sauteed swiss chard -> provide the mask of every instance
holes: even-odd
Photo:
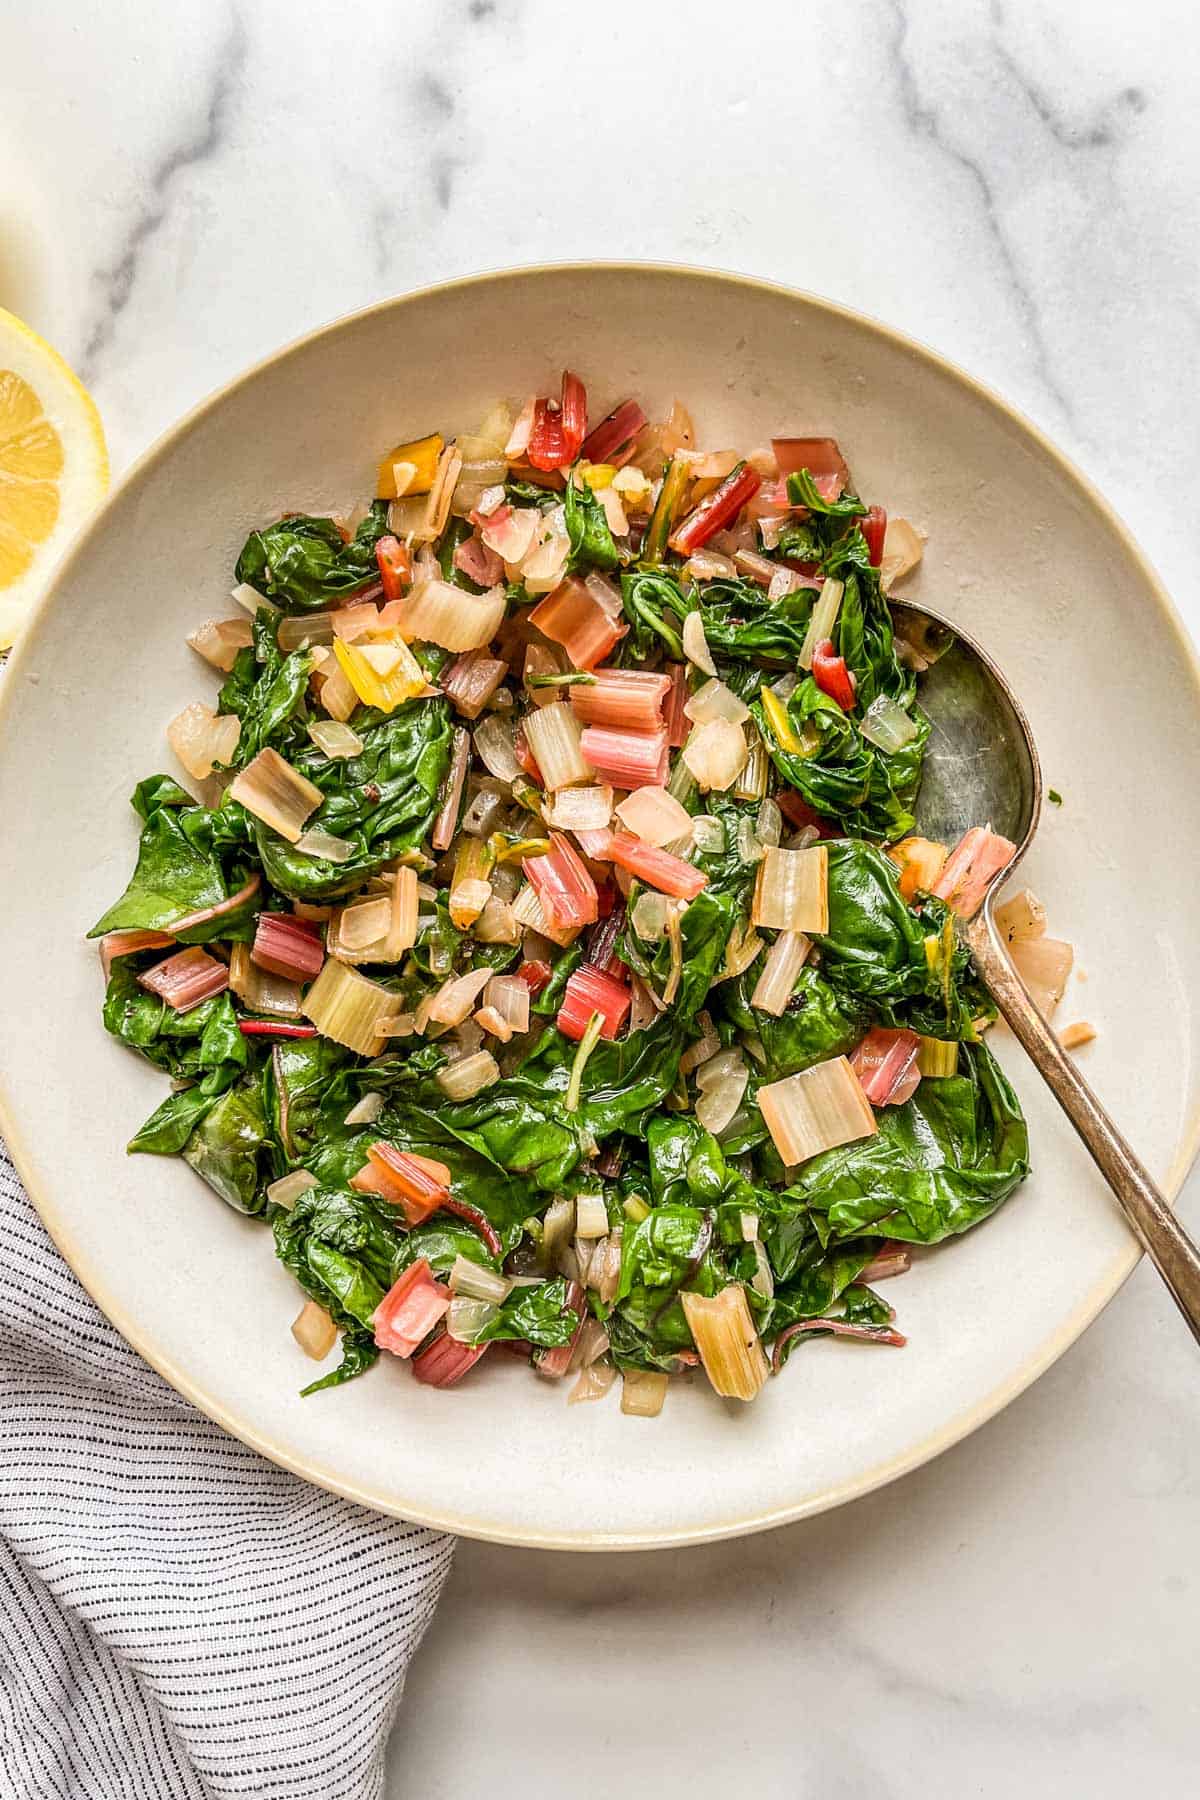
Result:
[[[305,1392],[344,1382],[387,1353],[433,1387],[485,1379],[498,1351],[516,1352],[546,1379],[574,1376],[571,1399],[598,1398],[620,1374],[626,1412],[657,1413],[671,1376],[699,1367],[718,1394],[750,1401],[799,1344],[822,1334],[901,1346],[881,1283],[907,1269],[911,1244],[933,1244],[985,1220],[1027,1174],[1027,1134],[1017,1100],[982,1036],[992,1014],[956,929],[1013,849],[982,821],[955,847],[915,836],[913,812],[929,730],[918,695],[926,647],[897,640],[885,594],[921,557],[920,535],[859,497],[836,441],[782,436],[759,448],[701,450],[682,406],[654,424],[632,398],[593,420],[581,380],[566,373],[559,397],[495,408],[473,434],[407,441],[382,457],[372,501],[347,517],[286,515],[251,532],[235,567],[237,615],[201,623],[188,642],[224,679],[218,695],[179,714],[166,734],[196,793],[159,774],[134,790],[142,837],[130,886],[95,926],[106,975],[104,1025],[171,1078],[171,1089],[129,1149],[182,1157],[229,1205],[263,1220],[307,1299],[292,1331],[310,1357],[340,1356]],[[1026,895],[1010,906],[1012,935],[1037,939],[1043,924]]]

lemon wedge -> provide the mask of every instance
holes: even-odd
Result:
[[[10,648],[33,604],[45,586],[67,543],[105,495],[109,484],[108,454],[99,415],[89,394],[55,350],[15,316],[0,308],[0,654]]]

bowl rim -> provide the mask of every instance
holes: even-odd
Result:
[[[810,1517],[874,1491],[932,1460],[997,1415],[1067,1351],[1122,1287],[1143,1255],[1133,1235],[1092,1290],[1006,1379],[912,1445],[843,1482],[836,1482],[792,1504],[711,1524],[617,1533],[520,1530],[492,1519],[447,1515],[346,1480],[310,1457],[299,1455],[227,1407],[192,1377],[109,1295],[103,1277],[73,1242],[69,1223],[38,1173],[0,1071],[0,1129],[15,1166],[57,1249],[101,1311],[139,1355],[198,1410],[233,1436],[288,1471],[358,1505],[429,1528],[514,1547],[599,1552],[684,1547],[745,1536]],[[571,259],[487,269],[405,291],[329,320],[266,354],[202,398],[164,431],[133,461],[65,552],[29,615],[0,685],[0,754],[5,754],[4,724],[37,627],[58,599],[113,507],[227,398],[279,362],[366,319],[457,291],[550,274],[661,275],[769,293],[866,330],[908,359],[947,378],[1001,415],[1038,449],[1119,542],[1177,642],[1183,679],[1190,677],[1194,703],[1200,716],[1200,655],[1165,584],[1125,523],[1093,482],[1035,423],[984,382],[925,344],[872,315],[803,289],[737,271],[660,261]],[[1174,1202],[1200,1149],[1200,1100],[1183,1123],[1170,1168],[1161,1184],[1166,1197]]]

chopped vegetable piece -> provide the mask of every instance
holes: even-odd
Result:
[[[1048,1018],[1052,1015],[1063,995],[1074,961],[1073,947],[1068,943],[1042,936],[1038,938],[1016,939],[1008,945],[1009,956],[1037,1008]]]
[[[767,1379],[768,1364],[751,1315],[743,1286],[731,1284],[712,1297],[685,1291],[680,1297],[691,1335],[710,1383],[718,1395],[748,1402],[755,1398]]]
[[[940,875],[929,891],[943,899],[959,917],[970,919],[978,909],[995,876],[1006,867],[1016,853],[1016,845],[985,827],[975,827],[968,831],[950,854]]]
[[[526,454],[530,465],[536,470],[553,471],[567,467],[578,458],[586,433],[587,421],[587,398],[583,383],[569,371],[563,371],[560,403],[540,398],[535,401]]]
[[[384,1023],[400,1010],[398,997],[330,956],[305,996],[302,1009],[321,1034],[364,1056],[378,1055],[382,1048]]]
[[[472,1098],[475,1094],[492,1085],[500,1078],[499,1066],[488,1051],[479,1051],[472,1055],[466,1056],[438,1071],[435,1079],[449,1100],[461,1100]]]
[[[441,678],[442,689],[461,716],[472,720],[477,719],[496,693],[508,672],[508,664],[488,655],[485,649],[478,648],[465,653],[454,662]]]
[[[211,956],[201,946],[191,946],[174,954],[138,975],[137,980],[142,987],[157,995],[176,1012],[186,1012],[223,991],[229,986],[229,971],[226,965]]]
[[[922,1078],[943,1079],[952,1076],[957,1072],[959,1047],[957,1041],[945,1041],[922,1035],[918,1057],[918,1066]]]
[[[648,785],[659,787],[665,785],[669,764],[669,752],[665,727],[648,733],[597,725],[588,725],[581,734],[580,749],[589,771],[614,787],[629,790]]]
[[[848,669],[844,658],[836,654],[831,640],[827,639],[814,646],[812,661],[812,675],[818,687],[832,698],[847,712],[852,711],[855,705],[856,692],[854,676]]]
[[[1097,1034],[1094,1026],[1087,1022],[1079,1021],[1066,1026],[1059,1034],[1059,1041],[1064,1049],[1071,1050],[1078,1048],[1094,1040]]]
[[[851,1055],[850,1063],[860,1081],[865,1095],[873,1106],[899,1105],[911,1098],[921,1078],[919,1059],[922,1041],[919,1035],[909,1030],[874,1027],[860,1042]]]
[[[920,892],[931,892],[940,876],[948,855],[946,845],[918,837],[911,837],[889,847],[887,854],[900,870],[899,888],[903,898],[911,903]]]
[[[802,849],[767,848],[759,866],[751,916],[755,925],[792,933],[824,934],[829,926],[828,893],[828,852],[822,843]]]
[[[99,948],[105,984],[109,979],[113,962],[122,957],[139,953],[145,950],[168,947],[176,941],[173,935],[162,931],[130,929],[110,932],[100,940]]]
[[[591,464],[618,462],[632,446],[634,440],[646,423],[646,416],[638,403],[631,399],[623,402],[604,418],[587,437],[582,446],[582,457]]]
[[[1047,921],[1045,908],[1030,889],[1025,889],[994,909],[993,917],[996,928],[1001,938],[1009,942],[1040,937],[1045,934]]]
[[[625,828],[647,844],[659,848],[691,837],[692,819],[688,812],[664,787],[644,786],[630,793],[616,808],[617,816]]]
[[[217,715],[210,707],[198,702],[188,706],[172,720],[167,729],[168,742],[184,768],[194,779],[203,780],[212,774],[215,765],[227,766],[231,764],[238,745],[242,723],[235,715]]]
[[[894,585],[917,567],[922,559],[924,546],[922,538],[907,519],[899,517],[887,518],[880,568],[880,579],[885,592],[889,592]]]
[[[850,480],[849,470],[836,441],[831,438],[808,438],[774,437],[772,447],[780,474],[784,476],[806,469],[815,479],[836,478],[837,488],[827,496],[833,499]]]
[[[378,498],[391,499],[427,494],[431,489],[444,446],[444,439],[438,434],[433,434],[422,439],[398,445],[383,457],[379,465],[376,485]]]
[[[231,672],[240,649],[252,647],[253,631],[249,618],[225,620],[208,620],[187,637],[188,644],[213,667],[225,673]]]
[[[552,791],[562,787],[592,782],[593,769],[581,742],[581,731],[572,707],[564,702],[529,712],[526,717],[524,729],[541,778],[540,784]]]
[[[626,634],[627,628],[605,608],[586,583],[577,577],[570,576],[538,603],[529,615],[531,624],[553,641],[562,645],[576,670],[590,671],[606,657]]]
[[[377,540],[375,552],[385,598],[389,601],[398,599],[412,582],[413,566],[411,554],[394,535],[387,535]]]
[[[660,892],[674,897],[692,899],[708,885],[708,876],[693,865],[663,849],[655,847],[627,833],[615,833],[611,838],[608,853],[612,862]]]
[[[718,487],[703,499],[690,515],[672,530],[669,537],[669,547],[681,556],[688,557],[738,516],[743,506],[760,489],[762,477],[750,463],[740,462]]]
[[[908,712],[889,696],[879,694],[867,709],[860,726],[862,735],[888,754],[902,749],[918,736],[918,727]]]
[[[337,721],[316,719],[309,722],[307,728],[310,737],[316,746],[332,759],[350,758],[360,755],[364,747],[363,739],[347,725]]]
[[[563,1035],[576,1041],[582,1040],[594,1013],[601,1016],[600,1036],[606,1039],[616,1038],[629,1011],[631,1000],[630,990],[623,982],[591,965],[582,965],[571,974],[564,988],[562,1005],[557,1015],[556,1024]]]
[[[401,629],[404,638],[410,641],[421,640],[458,653],[486,647],[496,634],[504,617],[507,603],[504,588],[500,585],[476,596],[432,574],[416,581],[402,604]]]
[[[310,1298],[292,1323],[291,1332],[297,1343],[307,1356],[316,1361],[322,1361],[334,1347],[338,1336],[337,1326],[326,1310]]]
[[[803,931],[780,931],[761,971],[751,998],[751,1007],[777,1017],[782,1017],[794,992],[799,974],[811,950],[811,941]]]
[[[800,668],[815,671],[815,660],[818,648],[832,642],[833,633],[844,595],[844,583],[829,577],[824,582],[812,613],[798,658]]]
[[[323,800],[321,791],[287,762],[273,748],[266,747],[239,773],[228,789],[229,796],[293,844],[299,837],[307,819]]]
[[[448,1310],[451,1297],[448,1290],[433,1278],[428,1260],[422,1256],[409,1265],[376,1308],[374,1315],[374,1337],[377,1345],[403,1358],[411,1356]]]
[[[621,1412],[628,1416],[654,1418],[660,1415],[665,1400],[669,1377],[664,1373],[629,1368],[622,1372]]]
[[[434,1388],[444,1389],[455,1385],[480,1361],[490,1347],[487,1343],[473,1345],[460,1342],[444,1331],[411,1360],[411,1368],[415,1379]]]
[[[282,1022],[259,1020],[243,1020],[239,1020],[239,1031],[243,1036],[252,1037],[257,1036],[296,1040],[316,1038],[319,1034],[314,1027]]]
[[[272,1204],[290,1210],[300,1195],[318,1185],[314,1176],[308,1170],[300,1169],[292,1172],[269,1184],[266,1189],[267,1198]]]
[[[876,505],[868,507],[866,515],[858,522],[867,546],[869,563],[878,569],[882,564],[888,520],[886,510]]]
[[[424,672],[409,648],[398,636],[387,644],[356,646],[337,638],[334,643],[334,652],[338,663],[357,696],[363,703],[389,713],[424,690],[427,684]]]
[[[703,792],[727,791],[745,768],[749,754],[747,738],[742,727],[728,720],[717,718],[694,727],[682,751],[682,760]]]
[[[843,1056],[821,1062],[782,1080],[759,1087],[756,1100],[784,1165],[793,1167],[827,1150],[877,1133],[873,1111],[848,1060]]]
[[[400,1150],[385,1140],[378,1140],[369,1146],[367,1166],[352,1179],[352,1185],[374,1192],[400,1207],[408,1224],[415,1226],[441,1208],[449,1197],[451,1172],[447,1166],[435,1160]]]
[[[306,982],[318,974],[324,962],[324,955],[319,928],[290,914],[259,913],[251,957],[260,968],[267,969],[291,981]]]
[[[544,914],[549,923],[561,929],[579,927],[598,919],[598,897],[596,887],[584,863],[561,832],[551,835],[551,849],[547,854],[526,859],[523,866],[525,874],[536,892]]]

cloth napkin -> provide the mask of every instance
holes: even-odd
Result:
[[[382,1793],[384,1748],[406,1675],[450,1568],[453,1539],[351,1505],[276,1468],[201,1416],[142,1361],[98,1310],[56,1251],[0,1144],[0,1792],[19,1800],[219,1800],[227,1796],[275,1796],[282,1800],[375,1800]]]

